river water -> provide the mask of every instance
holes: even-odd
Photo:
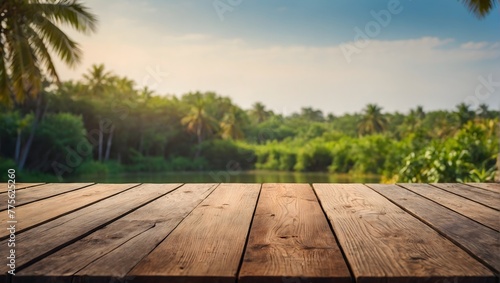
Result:
[[[129,173],[109,175],[88,175],[76,177],[64,181],[73,182],[119,183],[134,183],[138,182],[143,183],[217,183],[221,182],[226,183],[376,183],[380,182],[380,177],[375,175],[332,174],[321,172],[290,172],[268,171],[237,171],[233,172],[223,171],[210,171],[208,172],[193,172],[139,173]]]

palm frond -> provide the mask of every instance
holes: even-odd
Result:
[[[12,43],[8,45],[8,52],[10,56],[10,63],[12,87],[14,93],[18,101],[23,101],[26,94],[31,95],[35,95],[39,91],[41,84],[40,71],[36,63],[36,58],[32,51],[29,41],[26,36],[21,27],[16,23],[12,25],[12,32],[6,34],[6,39]]]
[[[497,1],[493,0],[462,0],[462,1],[476,17],[480,18],[484,18],[494,7]]]
[[[54,80],[59,83],[59,78],[50,53],[42,39],[32,28],[28,28],[28,34],[31,45],[35,53],[41,68]]]
[[[47,19],[39,19],[38,24],[34,28],[45,40],[54,50],[60,57],[68,66],[72,67],[79,63],[81,58],[82,52],[77,43],[71,39],[58,27]]]
[[[37,1],[31,4],[32,9],[38,12],[38,17],[34,20],[43,20],[44,18],[52,21],[58,24],[69,25],[78,31],[87,34],[97,31],[97,17],[93,14],[89,12],[88,8],[80,3],[70,0],[61,0],[53,3],[47,2],[41,3]]]

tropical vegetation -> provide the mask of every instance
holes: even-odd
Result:
[[[103,65],[95,65],[78,81],[65,81],[57,88],[46,87],[42,89],[44,114],[33,136],[33,148],[26,160],[24,171],[62,179],[83,174],[113,174],[119,172],[209,171],[220,170],[233,171],[255,169],[306,172],[310,171],[357,174],[375,174],[390,182],[490,181],[495,177],[496,157],[499,151],[498,132],[499,112],[482,105],[476,110],[463,103],[458,105],[453,111],[441,110],[425,111],[420,105],[405,113],[386,113],[380,105],[369,104],[359,112],[336,115],[309,107],[302,108],[299,112],[285,115],[269,110],[263,103],[257,102],[249,109],[242,109],[230,99],[211,92],[194,92],[181,95],[159,95],[146,88],[138,89],[133,81],[106,70]],[[22,145],[30,139],[32,126],[35,121],[37,105],[27,101],[20,107],[14,108],[2,106],[0,118],[0,141],[1,167],[18,166]]]

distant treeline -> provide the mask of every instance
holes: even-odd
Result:
[[[188,93],[181,96],[160,96],[147,89],[137,89],[134,82],[106,71],[103,65],[95,66],[78,82],[68,81],[59,86],[47,86],[38,99],[26,99],[22,105],[0,106],[0,171],[18,167],[25,179],[50,181],[80,174],[108,174],[131,171],[150,172],[204,170],[237,170],[260,169],[296,171],[326,171],[334,173],[382,174],[384,180],[401,182],[486,181],[493,179],[499,146],[497,133],[500,113],[489,109],[484,103],[476,110],[463,103],[456,106],[454,111],[426,111],[418,105],[408,113],[386,113],[379,105],[367,104],[359,113],[336,115],[308,107],[302,108],[300,112],[285,116],[269,110],[262,103],[256,102],[251,109],[243,109],[233,103],[230,98],[207,92]]]

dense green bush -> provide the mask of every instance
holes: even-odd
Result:
[[[87,175],[104,177],[108,175],[110,173],[109,170],[108,166],[107,166],[103,163],[91,160],[83,162],[80,166],[79,166],[75,168],[75,170],[74,174],[78,176],[83,176]]]
[[[418,152],[413,152],[404,159],[404,164],[399,172],[398,180],[402,182],[451,182],[482,181],[492,180],[494,176],[496,159],[498,152],[498,140],[495,134],[495,123],[477,124],[470,122],[457,132],[454,137],[441,142],[436,140]]]
[[[342,139],[335,143],[332,149],[332,162],[328,168],[330,172],[335,173],[347,173],[351,171],[354,166],[356,162],[353,155],[354,139],[348,138],[347,137]]]
[[[201,146],[201,156],[206,160],[209,167],[205,169],[214,170],[225,170],[234,171],[250,169],[252,168],[255,161],[255,152],[250,147],[242,147],[233,141],[231,140],[216,140],[205,141]]]
[[[169,164],[169,169],[175,171],[189,171],[206,170],[208,167],[208,163],[205,158],[197,158],[193,160],[186,157],[178,156],[179,157],[174,157],[168,160]]]
[[[148,157],[150,156],[145,156],[134,150],[130,148],[130,157],[131,163],[126,166],[126,171],[137,172],[162,172],[169,171],[172,169],[170,164],[161,156],[156,156]]]
[[[393,143],[391,139],[384,135],[370,135],[359,139],[352,150],[353,158],[355,161],[354,165],[353,170],[359,173],[364,173],[381,174],[384,168],[385,162],[389,152],[393,149],[392,145]]]
[[[315,144],[311,145],[308,145],[298,153],[297,162],[294,168],[297,171],[327,171],[329,166],[331,165],[333,159],[331,150],[325,146],[320,144]]]

